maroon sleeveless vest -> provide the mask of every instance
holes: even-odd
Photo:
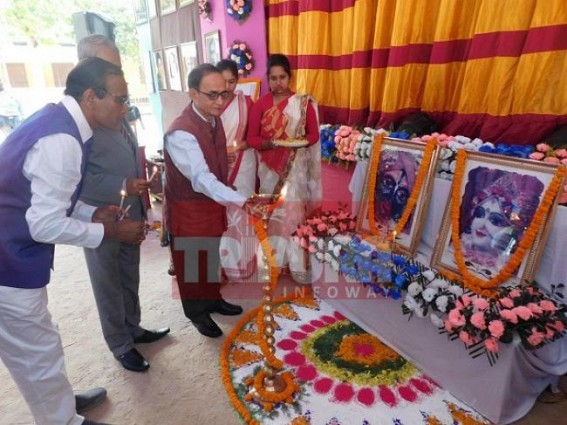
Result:
[[[203,194],[195,191],[190,181],[176,168],[166,149],[164,155],[165,163],[165,207],[164,215],[166,227],[173,236],[220,236],[227,228],[226,208]],[[215,117],[215,126],[204,120],[194,111],[191,102],[168,128],[165,136],[177,130],[185,131],[195,136],[202,151],[205,160],[210,170],[220,182],[227,184],[228,178],[228,165],[225,134],[220,117]]]

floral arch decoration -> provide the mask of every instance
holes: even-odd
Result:
[[[226,6],[227,12],[229,16],[242,23],[247,19],[250,14],[252,10],[252,0],[226,0]]]
[[[252,53],[249,48],[245,42],[236,40],[232,44],[228,52],[228,59],[233,60],[237,65],[239,77],[246,77],[254,68],[254,62]]]

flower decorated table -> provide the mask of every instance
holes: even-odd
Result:
[[[523,348],[518,337],[511,343],[501,346],[496,363],[492,367],[484,356],[471,359],[463,343],[448,340],[447,335],[440,335],[438,330],[430,321],[417,318],[410,320],[402,313],[401,300],[377,297],[360,284],[334,272],[330,266],[312,261],[314,274],[314,290],[327,302],[338,311],[370,333],[374,334],[404,356],[411,360],[427,374],[444,388],[492,421],[499,424],[508,424],[521,418],[530,410],[539,394],[550,384],[556,383],[559,377],[567,372],[567,338],[562,338],[533,351]],[[536,276],[539,289],[564,301],[567,297],[567,292],[562,284],[567,274],[567,264],[564,260],[567,249],[567,243],[563,236],[567,231],[567,207],[558,207]],[[436,178],[431,196],[430,207],[423,222],[423,231],[416,258],[421,264],[429,265],[442,219],[443,211],[449,199],[451,181]],[[350,183],[354,214],[361,199],[367,164],[359,161]]]

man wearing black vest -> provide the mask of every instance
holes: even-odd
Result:
[[[114,206],[94,208],[77,201],[90,140],[96,128],[119,128],[127,108],[121,99],[128,96],[127,86],[121,69],[101,59],[93,58],[80,63],[70,72],[66,83],[65,96],[59,104],[48,104],[22,123],[0,146],[0,219],[3,226],[0,239],[0,355],[18,386],[38,424],[95,424],[77,414],[77,410],[84,411],[105,398],[105,389],[89,392],[90,396],[75,398],[65,372],[63,347],[59,333],[47,308],[47,286],[53,262],[54,244],[67,244],[95,248],[105,238],[140,244],[144,239],[143,224],[128,220],[116,221],[121,209]]]
[[[184,313],[201,334],[212,338],[222,336],[222,331],[209,314],[237,315],[243,312],[241,307],[224,301],[220,293],[220,257],[219,250],[220,238],[227,227],[226,206],[233,203],[252,213],[255,209],[258,201],[252,198],[247,199],[227,185],[228,165],[225,134],[220,117],[229,96],[221,72],[211,64],[203,64],[191,71],[188,80],[190,103],[170,126],[165,135],[165,206],[164,216],[167,228],[172,236],[171,251]]]

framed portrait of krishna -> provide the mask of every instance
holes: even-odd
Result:
[[[357,215],[357,232],[374,242],[386,241],[394,242],[395,250],[410,255],[414,255],[420,240],[423,221],[427,210],[434,176],[437,151],[434,141],[425,143],[388,138],[378,134],[374,139],[362,196]]]
[[[563,180],[557,166],[545,163],[476,152],[458,152],[457,164],[448,204],[445,209],[439,234],[430,266],[466,283],[467,287],[477,293],[493,290],[502,283],[531,280],[543,249],[555,211],[556,195]]]

